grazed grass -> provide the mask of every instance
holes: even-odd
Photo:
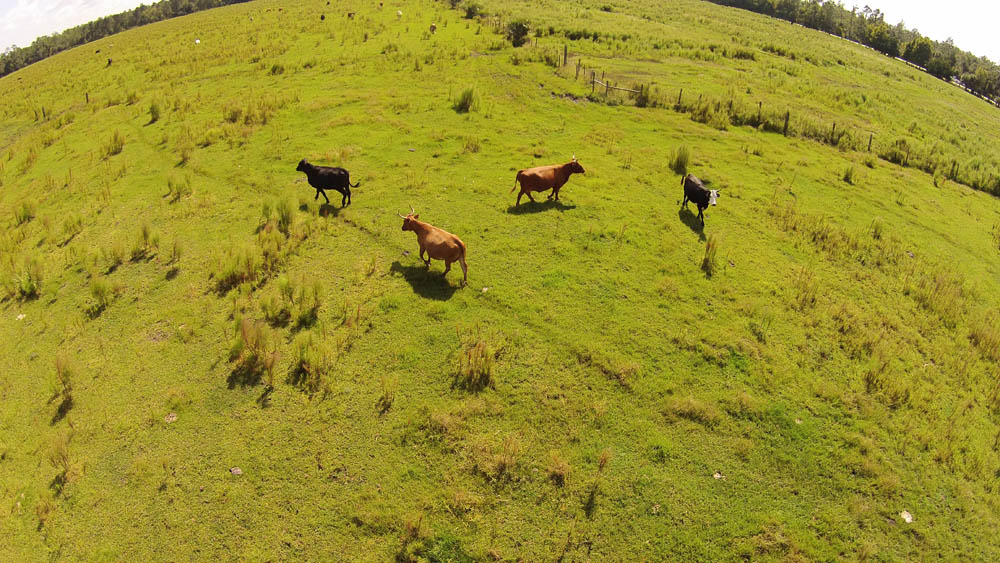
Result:
[[[508,1],[350,6],[337,14],[320,3],[260,0],[139,29],[55,57],[0,80],[0,314],[0,354],[7,360],[0,413],[0,560],[36,560],[40,553],[88,559],[221,559],[455,560],[931,559],[956,554],[995,561],[998,382],[995,329],[1000,261],[996,201],[959,183],[995,184],[997,110],[868,50],[774,21],[700,2],[553,5]],[[395,213],[411,207],[465,241],[476,287],[442,283],[438,261],[425,269]],[[568,160],[575,153],[588,172],[568,181],[557,202],[509,208],[515,170]],[[302,158],[347,167],[360,185],[348,207],[320,205],[293,166]],[[703,230],[678,209],[686,171],[725,189]],[[71,359],[72,410],[53,422],[61,396],[46,404],[58,355]],[[520,17],[530,24],[525,46],[512,48],[504,33]],[[479,107],[462,114],[452,107],[465,90],[473,90]],[[592,90],[590,75],[643,94]],[[37,266],[38,292],[20,291],[32,260]],[[700,266],[719,240],[710,280]],[[32,219],[17,220],[21,203],[30,201]],[[118,132],[123,150],[106,155]]]

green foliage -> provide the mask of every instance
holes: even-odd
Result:
[[[706,241],[704,256],[700,267],[707,277],[711,277],[717,272],[717,261],[716,257],[718,246],[718,241],[714,235],[709,235]]]
[[[230,348],[229,361],[234,363],[234,367],[228,379],[230,386],[241,385],[257,385],[263,376],[269,383],[273,382],[273,374],[280,357],[275,336],[267,326],[258,321],[254,321],[248,318],[239,318],[236,322],[236,334]]]
[[[918,36],[907,43],[904,49],[902,57],[907,60],[921,67],[926,67],[932,55],[932,44],[930,40],[925,37]]]
[[[161,109],[160,105],[158,101],[154,99],[150,102],[149,111],[150,119],[149,123],[151,124],[155,123],[160,120],[161,113]]]
[[[331,354],[322,338],[311,331],[305,331],[296,336],[293,345],[294,360],[289,377],[291,383],[310,395],[320,394],[324,398],[330,391],[330,379],[332,364]]]
[[[523,19],[517,19],[508,23],[506,27],[506,39],[515,47],[520,47],[528,41],[528,35],[530,31],[530,25],[528,21]]]

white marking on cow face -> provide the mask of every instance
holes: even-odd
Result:
[[[717,205],[717,201],[716,201],[719,195],[717,190],[710,190],[709,193],[710,201],[709,199],[709,204],[713,206]]]

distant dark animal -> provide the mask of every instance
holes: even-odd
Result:
[[[451,263],[458,261],[463,270],[464,277],[461,285],[464,287],[467,283],[466,247],[460,238],[439,228],[418,220],[419,216],[411,206],[411,213],[406,216],[398,215],[404,220],[402,231],[412,231],[416,233],[420,252],[420,258],[429,268],[431,259],[444,260],[446,265],[443,275],[445,275],[450,271]],[[425,250],[428,258],[424,258]]]
[[[321,14],[321,18],[320,16],[321,21],[325,21],[325,14]]]
[[[709,205],[713,206],[717,205],[716,201],[719,196],[719,190],[709,190],[700,179],[690,174],[683,177],[681,182],[684,190],[684,198],[681,206],[686,207],[689,200],[697,205],[698,211],[698,217],[704,227],[704,219],[703,212]]]
[[[516,205],[519,205],[522,196],[527,194],[530,200],[535,202],[530,192],[539,192],[551,189],[552,193],[546,198],[559,200],[558,194],[560,189],[568,180],[573,173],[586,173],[575,157],[567,164],[543,166],[520,170],[516,176],[515,184],[511,192],[520,185],[521,190],[518,195]]]
[[[437,28],[436,24],[434,24],[432,23],[429,28],[430,33],[433,34],[435,33]]]
[[[110,58],[108,58],[106,67],[110,67],[112,64],[112,59]]]
[[[351,204],[351,187],[357,188],[361,182],[351,185],[349,177],[349,172],[342,168],[337,167],[315,166],[302,159],[295,170],[306,173],[309,184],[316,189],[315,201],[322,194],[328,205],[329,200],[324,190],[331,189],[342,193],[342,207]]]

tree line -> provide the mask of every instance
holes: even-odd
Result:
[[[1,77],[60,52],[135,27],[216,7],[249,1],[247,0],[163,0],[150,5],[142,5],[132,10],[100,18],[85,24],[68,29],[62,32],[38,38],[27,47],[9,46],[0,56],[0,77]]]
[[[744,9],[778,18],[845,38],[866,45],[891,57],[898,57],[917,65],[936,77],[950,81],[954,79],[976,94],[996,103],[1000,102],[1000,66],[987,59],[958,49],[950,38],[943,42],[932,41],[915,30],[907,30],[901,22],[893,27],[887,24],[881,11],[866,6],[862,9],[854,8],[849,11],[835,0],[708,0],[717,4]]]

